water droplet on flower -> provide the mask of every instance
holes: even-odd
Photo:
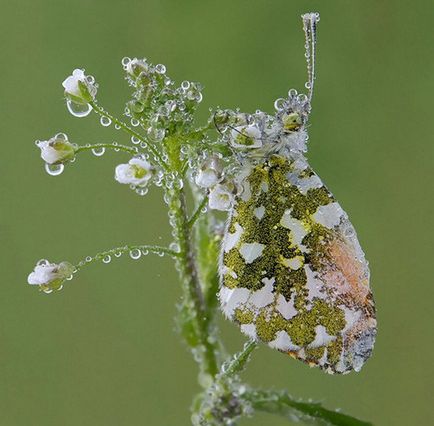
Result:
[[[111,256],[109,255],[107,255],[103,257],[102,261],[107,264],[110,263],[111,259]]]
[[[105,152],[105,147],[97,147],[92,149],[92,153],[96,156],[102,156]]]
[[[92,110],[92,106],[89,104],[80,104],[76,103],[69,99],[67,101],[67,106],[68,110],[73,116],[78,117],[85,117],[85,116],[89,115]]]
[[[140,141],[136,136],[132,136],[131,138],[131,142],[134,144],[139,144],[140,142]]]
[[[105,127],[111,126],[109,125],[113,122],[112,121],[109,117],[103,116],[101,116],[100,121],[101,125]]]
[[[187,90],[190,88],[190,82],[188,81],[183,81],[181,84],[182,89]]]
[[[131,61],[132,60],[128,57],[124,57],[123,59],[122,57],[121,63],[125,68]]]
[[[131,258],[134,260],[136,260],[140,258],[142,253],[141,252],[139,249],[132,249],[129,253]]]
[[[49,261],[46,259],[41,259],[35,264],[38,266],[45,266],[49,265]]]
[[[60,175],[63,171],[64,169],[64,165],[62,164],[50,164],[46,163],[45,165],[45,169],[48,174],[52,176],[56,176]]]
[[[276,111],[280,111],[284,109],[285,107],[286,102],[285,99],[281,98],[278,98],[274,103],[274,109],[275,107]]]
[[[56,139],[61,139],[67,141],[68,139],[67,135],[64,133],[57,133],[55,136]]]
[[[298,93],[296,89],[291,89],[288,91],[288,95],[291,99],[292,98],[296,97]]]

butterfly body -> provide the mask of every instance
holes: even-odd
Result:
[[[221,285],[219,297],[223,314],[239,325],[243,333],[311,365],[318,366],[330,373],[346,373],[352,370],[359,370],[372,351],[376,332],[375,308],[369,285],[369,269],[355,232],[346,214],[320,179],[309,166],[302,155],[294,156],[277,154],[268,155],[254,165],[246,163],[238,178],[240,190],[231,212],[222,245],[220,264]]]

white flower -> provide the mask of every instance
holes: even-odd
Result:
[[[115,178],[119,183],[124,184],[130,184],[136,186],[145,186],[148,182],[152,175],[152,165],[142,158],[133,158],[126,164],[121,164],[116,167],[115,174]]]
[[[228,211],[232,207],[234,200],[234,196],[233,192],[227,185],[223,184],[217,184],[210,190],[209,197],[209,208],[217,210]]]
[[[262,146],[261,135],[260,131],[256,125],[249,125],[247,126],[239,126],[232,129],[231,134],[230,145],[236,148],[258,148]]]
[[[222,163],[219,157],[215,155],[209,158],[203,163],[198,172],[195,178],[195,183],[199,186],[205,188],[209,188],[217,184],[221,180],[223,169]]]
[[[65,95],[73,101],[77,103],[88,103],[94,100],[97,92],[97,85],[94,81],[93,77],[85,75],[84,70],[80,69],[75,69],[72,74],[63,81],[62,85],[65,90]]]
[[[75,151],[74,147],[68,140],[67,136],[63,133],[59,133],[54,136],[47,141],[37,141],[36,144],[40,148],[41,152],[41,158],[48,164],[59,164],[73,159],[75,155]]]
[[[36,265],[33,272],[29,274],[28,279],[28,284],[33,285],[38,285],[47,290],[60,289],[63,281],[67,278],[72,275],[74,268],[69,262],[62,262],[59,264],[51,263],[46,260],[41,260]]]

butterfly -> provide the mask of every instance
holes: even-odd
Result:
[[[313,88],[317,14],[305,14],[303,20],[306,37],[306,56],[308,60],[308,83],[309,95],[298,95],[295,90],[289,91],[288,98],[276,101],[277,114],[273,116],[258,112],[250,117],[244,124],[232,127],[232,145],[238,147],[238,154],[241,166],[235,182],[239,189],[230,213],[222,244],[219,266],[220,280],[219,298],[222,311],[227,318],[237,323],[244,334],[310,365],[319,367],[329,373],[344,373],[359,371],[372,352],[376,334],[375,306],[369,283],[370,274],[368,265],[354,229],[343,209],[308,163],[304,155],[307,138],[306,125],[311,106]]]

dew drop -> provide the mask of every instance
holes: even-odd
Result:
[[[165,65],[161,64],[157,64],[155,67],[156,72],[160,74],[164,74],[166,73],[166,69]]]
[[[86,262],[88,263],[92,261],[92,257],[91,256],[87,256],[85,259]]]
[[[111,259],[111,256],[109,255],[107,255],[103,257],[102,261],[107,264],[110,263]]]
[[[116,125],[114,126],[116,130],[120,130],[121,128],[122,127],[118,124],[114,124]]]
[[[49,265],[49,261],[46,259],[40,259],[36,264],[36,266],[45,266]]]
[[[117,251],[119,252],[115,252],[114,256],[117,258],[121,257],[122,253],[123,252]]]
[[[92,149],[92,152],[95,156],[99,156],[97,157],[104,155],[105,151],[105,147],[97,147]]]
[[[131,258],[134,260],[136,260],[140,258],[142,254],[140,250],[138,249],[132,249],[129,253]]]
[[[105,127],[107,127],[111,125],[112,121],[109,117],[103,116],[101,116],[100,121],[101,125]]]
[[[140,187],[135,190],[135,191],[138,195],[143,196],[147,194],[148,192],[148,188],[144,187]]]
[[[128,57],[124,57],[121,61],[122,64],[125,68],[131,61],[132,60]]]
[[[135,127],[139,126],[140,123],[139,120],[138,120],[134,118],[132,118],[131,120],[131,124],[134,128]]]
[[[64,165],[62,164],[50,164],[46,163],[45,165],[45,169],[48,174],[52,176],[56,176],[60,175],[63,171],[64,169]]]
[[[73,116],[78,117],[85,117],[85,116],[89,115],[92,110],[92,106],[89,104],[79,104],[74,102],[69,99],[67,101],[67,106],[68,110]]]
[[[68,141],[68,138],[66,134],[64,133],[58,133],[55,135],[55,139],[61,139],[65,141]]]
[[[136,136],[132,136],[131,138],[131,142],[134,144],[136,144],[136,145],[140,143],[140,141]]]

